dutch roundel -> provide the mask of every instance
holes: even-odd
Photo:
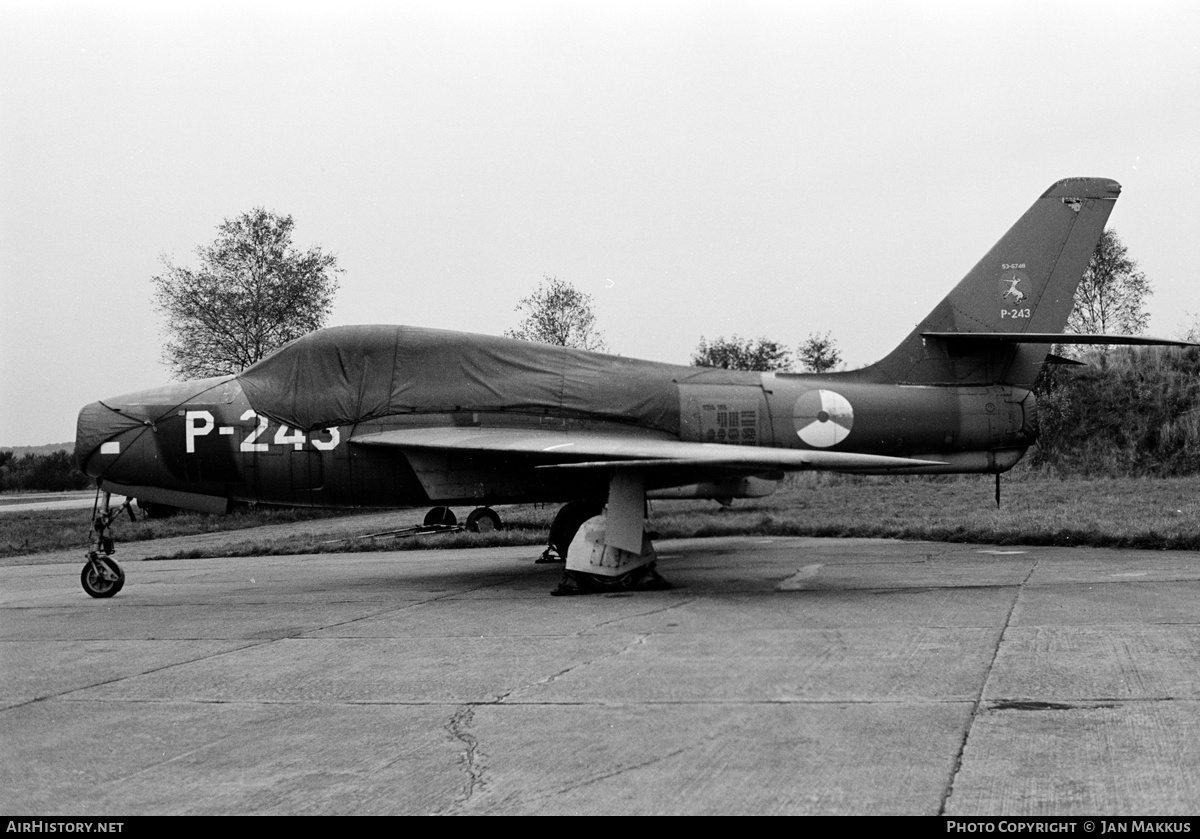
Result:
[[[840,442],[848,436],[853,426],[853,409],[849,402],[841,395],[833,391],[821,389],[807,392],[798,398],[795,404],[793,414],[795,428],[800,439],[811,446],[822,448],[833,446]]]

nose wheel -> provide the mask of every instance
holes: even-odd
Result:
[[[127,499],[123,505],[114,510],[109,507],[110,496],[106,493],[104,499],[104,510],[94,518],[93,525],[96,540],[95,549],[88,552],[80,577],[82,587],[89,596],[96,598],[106,598],[114,596],[122,589],[125,581],[125,574],[116,561],[110,557],[115,551],[114,541],[107,531],[118,516],[123,512],[128,512],[131,521],[136,521],[132,506],[132,499]]]
[[[81,585],[86,593],[95,598],[107,598],[115,595],[122,589],[125,579],[125,574],[115,560],[94,551],[89,553],[88,560],[81,571]]]

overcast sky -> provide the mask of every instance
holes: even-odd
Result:
[[[163,257],[188,265],[222,220],[258,206],[294,216],[297,246],[321,245],[345,268],[330,324],[397,323],[498,334],[518,321],[514,306],[546,274],[566,279],[593,296],[599,325],[613,353],[685,364],[702,336],[765,336],[794,346],[811,333],[829,331],[851,367],[871,363],[896,345],[1052,182],[1070,176],[1114,177],[1125,189],[1110,220],[1154,284],[1150,333],[1171,337],[1200,313],[1195,243],[1200,232],[1200,2],[860,2],[296,3],[0,2],[0,446],[72,441],[76,414],[84,403],[166,382],[150,282]]]

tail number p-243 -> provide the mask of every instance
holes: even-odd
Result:
[[[336,427],[314,431],[310,437],[300,430],[292,430],[289,426],[281,425],[274,435],[273,444],[282,446],[291,445],[294,450],[302,450],[306,443],[319,451],[332,451],[340,442],[340,430]],[[216,426],[213,414],[206,410],[187,410],[185,414],[185,450],[187,454],[195,453],[195,439],[207,435],[216,429],[220,435],[234,435],[239,429],[233,426]],[[240,416],[241,421],[256,420],[256,425],[240,443],[239,448],[240,452],[269,452],[272,443],[258,441],[268,431],[269,419],[252,410],[248,410]]]

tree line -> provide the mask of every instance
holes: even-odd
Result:
[[[1047,366],[1037,384],[1039,439],[1028,460],[1032,468],[1065,476],[1176,476],[1200,474],[1200,348],[1120,347],[1106,350],[1092,349],[1082,355],[1083,366]]]
[[[27,453],[17,458],[11,450],[0,450],[0,492],[27,491],[39,490],[46,491],[58,491],[87,489],[92,485],[91,479],[78,470],[71,453],[61,450],[47,454]]]
[[[516,327],[505,330],[505,337],[586,350],[604,351],[607,347],[602,333],[597,330],[592,296],[578,290],[570,282],[547,274],[533,292],[518,302],[515,311],[523,316]],[[790,371],[794,364],[791,350],[783,343],[768,338],[746,339],[735,334],[729,338],[722,336],[710,341],[703,335],[690,360],[691,365],[750,371]],[[816,373],[828,372],[841,364],[841,354],[827,331],[823,334],[813,333],[797,348],[795,356],[803,370]]]

